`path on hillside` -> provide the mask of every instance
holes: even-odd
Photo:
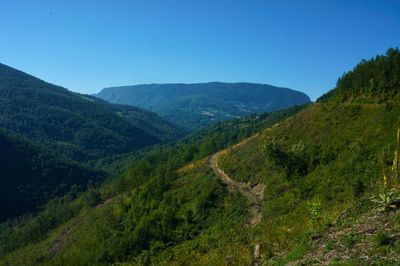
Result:
[[[87,216],[76,216],[78,217],[71,218],[72,223],[64,228],[60,234],[53,240],[51,245],[49,249],[49,254],[50,258],[52,258],[63,250],[65,242],[70,236],[73,230],[83,222],[87,219]],[[101,203],[94,207],[94,209],[98,209],[102,208],[106,205],[116,199],[114,198],[110,198],[105,201]]]
[[[209,161],[211,167],[217,176],[219,176],[223,183],[227,185],[229,191],[239,191],[243,196],[247,198],[251,205],[250,208],[251,217],[249,223],[248,221],[248,226],[252,227],[256,225],[260,222],[262,217],[263,203],[263,198],[265,185],[261,183],[253,187],[246,183],[232,180],[218,165],[218,160],[220,156],[227,152],[223,150],[211,156]],[[233,149],[243,145],[258,135],[257,134],[237,144],[232,147]]]

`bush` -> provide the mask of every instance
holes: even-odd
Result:
[[[382,246],[391,244],[392,240],[391,238],[386,231],[379,231],[375,236],[374,241],[376,245]]]
[[[356,238],[353,234],[349,233],[347,234],[343,237],[343,243],[347,248],[351,248],[355,245],[356,241]]]

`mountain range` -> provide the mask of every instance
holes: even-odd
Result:
[[[208,83],[186,84],[155,84],[115,87],[106,88],[102,90],[95,96],[112,103],[131,105],[152,111],[169,121],[179,126],[190,130],[194,130],[205,127],[213,123],[240,117],[256,113],[262,113],[287,108],[291,106],[304,104],[310,102],[309,97],[301,92],[286,88],[282,88],[264,84],[246,83],[233,83],[212,82]]]

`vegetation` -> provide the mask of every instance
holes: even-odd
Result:
[[[384,161],[383,172],[383,183],[382,187],[379,192],[378,197],[372,199],[381,206],[381,210],[387,211],[393,209],[398,208],[400,204],[400,198],[399,194],[400,184],[400,167],[399,163],[400,149],[400,129],[397,129],[397,144],[394,152],[394,156],[393,161],[391,166],[388,170],[386,164]]]
[[[96,96],[113,103],[126,104],[143,108],[154,112],[175,124],[190,130],[194,130],[205,127],[217,122],[258,113],[268,112],[287,108],[291,106],[305,104],[310,102],[309,97],[300,92],[284,88],[280,88],[269,85],[246,83],[232,83],[210,82],[212,83],[192,84],[154,84],[106,88],[99,92]]]
[[[276,251],[290,247],[295,248],[295,243],[299,243],[305,235],[300,232],[310,232],[317,237],[325,227],[335,223],[342,212],[361,199],[375,194],[381,180],[383,148],[391,150],[399,121],[400,106],[370,105],[347,105],[333,106],[316,104],[302,111],[287,122],[267,131],[244,146],[230,151],[226,156],[221,158],[220,165],[229,176],[233,176],[238,180],[255,184],[261,182],[265,184],[265,205],[263,217],[263,243],[276,243]],[[266,150],[265,143],[273,143],[272,138],[276,144],[267,144],[270,148]],[[284,163],[280,159],[285,158]]]
[[[318,99],[319,102],[332,102],[341,103],[345,102],[360,103],[383,103],[394,102],[398,103],[400,99],[399,89],[400,87],[400,52],[398,48],[391,48],[387,50],[386,55],[379,55],[369,60],[364,60],[357,65],[353,70],[346,73],[340,78],[339,78],[335,89],[329,92]]]
[[[136,155],[127,171],[117,179],[111,180],[99,188],[93,189],[74,200],[69,196],[60,201],[53,202],[38,216],[3,224],[0,234],[2,243],[7,243],[0,252],[5,260],[12,264],[18,264],[27,261],[43,263],[41,260],[63,261],[72,264],[96,261],[99,264],[108,264],[112,261],[134,260],[138,263],[148,260],[150,255],[163,254],[151,260],[157,261],[172,260],[172,253],[183,261],[187,259],[187,254],[177,247],[181,245],[194,252],[199,245],[205,250],[212,250],[219,235],[224,233],[224,241],[228,241],[232,236],[223,232],[229,226],[238,227],[246,216],[246,201],[237,195],[228,196],[224,188],[207,164],[201,159],[256,132],[298,112],[302,108],[293,108],[288,110],[221,123],[190,136],[175,144],[156,146]],[[63,253],[52,253],[64,237],[73,242],[69,246],[66,239],[62,241]],[[88,245],[94,253],[86,253]],[[188,166],[181,168],[191,162]]]
[[[186,133],[154,114],[134,107],[113,105],[92,96],[76,94],[65,89],[45,82],[7,66],[0,64],[0,127],[22,135],[29,139],[45,145],[75,160],[84,161],[98,159],[107,156],[131,152],[155,143],[174,140]]]
[[[187,133],[152,113],[133,107],[110,104],[95,97],[73,93],[63,88],[50,84],[0,63],[0,173],[0,194],[1,204],[0,221],[30,212],[37,212],[52,199],[63,196],[72,191],[76,194],[87,189],[88,185],[95,186],[107,177],[102,169],[106,169],[107,161],[127,152],[132,152],[152,144],[171,141],[183,136]]]
[[[89,183],[96,184],[105,178],[104,173],[92,170],[59,155],[54,152],[11,133],[0,129],[0,171],[1,175],[0,182],[0,221],[30,212],[36,211],[52,199],[56,197],[62,196],[69,192],[77,193],[86,190]]]
[[[175,143],[153,146],[120,161],[122,171],[119,177],[108,181],[98,188],[93,187],[77,197],[68,196],[50,203],[45,210],[36,216],[2,224],[0,228],[0,262],[9,265],[20,265],[28,262],[33,265],[233,265],[248,265],[254,263],[270,265],[300,264],[400,265],[400,244],[398,233],[400,226],[400,211],[389,204],[390,211],[379,212],[380,205],[371,200],[382,186],[382,168],[384,173],[384,186],[394,190],[398,171],[399,140],[394,142],[400,123],[400,103],[385,96],[390,90],[372,91],[370,95],[350,86],[345,93],[340,81],[337,88],[318,102],[304,107],[220,123],[189,136]],[[220,150],[218,164],[228,176],[250,189],[263,188],[262,220],[253,227],[247,225],[252,214],[250,203],[239,192],[227,189],[210,166],[210,155]],[[362,63],[347,75],[352,82],[362,76],[366,65],[371,69],[386,68],[388,77],[394,77],[391,58],[399,51],[395,50],[385,56]],[[386,84],[387,80],[381,81],[379,74],[374,82]],[[373,71],[360,80],[370,80]],[[60,211],[49,211],[60,205]]]

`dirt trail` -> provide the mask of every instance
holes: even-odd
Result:
[[[53,257],[63,250],[65,242],[70,236],[74,228],[75,228],[83,222],[84,222],[87,217],[85,216],[80,216],[73,218],[73,222],[68,226],[56,237],[51,246],[49,249],[49,254],[51,258]],[[101,203],[94,207],[94,209],[99,209],[110,203],[112,201],[116,199],[114,198],[110,198],[105,201]]]
[[[225,183],[228,187],[228,191],[238,191],[247,198],[251,205],[250,209],[251,217],[250,221],[248,222],[248,226],[252,227],[258,224],[261,220],[262,216],[263,202],[263,198],[265,185],[261,183],[253,187],[246,183],[232,180],[223,170],[219,167],[218,162],[219,157],[227,152],[226,150],[223,150],[211,156],[210,161],[210,165],[216,175],[218,175],[224,184]],[[233,146],[232,149],[239,147],[259,135],[257,134]]]

